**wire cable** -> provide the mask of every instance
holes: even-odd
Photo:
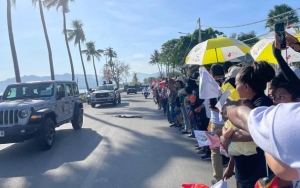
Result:
[[[273,17],[257,21],[245,24],[233,26],[226,26],[228,27],[222,26],[212,26],[202,25],[203,27],[216,28],[233,28],[242,27],[255,24],[266,21],[270,19],[271,19],[287,14],[292,12],[296,12],[296,11],[300,10],[300,6],[299,8],[297,8],[293,10],[277,15]]]

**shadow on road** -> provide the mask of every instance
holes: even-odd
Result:
[[[145,107],[131,107],[126,110],[122,109],[121,109],[117,111],[109,112],[102,112],[96,115],[107,115],[111,116],[120,115],[132,115],[143,116],[144,119],[152,120],[153,121],[157,121],[166,120],[167,116],[163,114],[163,112],[156,109],[153,109]]]
[[[197,142],[193,139],[189,139],[181,135],[179,131],[176,129],[168,127],[160,127],[156,129],[157,135],[154,136],[141,133],[137,130],[113,123],[111,121],[107,121],[89,114],[84,114],[85,118],[89,118],[102,124],[120,129],[115,136],[121,138],[126,135],[127,138],[131,134],[135,141],[124,142],[121,148],[118,148],[118,152],[110,152],[106,159],[105,164],[111,164],[103,168],[98,172],[97,177],[103,178],[94,182],[91,187],[117,187],[121,185],[124,187],[149,187],[148,180],[157,176],[168,164],[172,159],[179,158],[184,161],[197,160],[197,156],[194,150],[189,149]],[[143,110],[147,109],[149,112],[149,116],[158,118],[157,111],[141,107],[134,110]],[[192,170],[196,170],[200,168],[200,166],[186,166],[186,169]],[[166,185],[157,185],[157,187],[169,187],[172,183],[166,181]],[[167,138],[163,138],[159,135],[164,134],[169,134]],[[186,181],[183,175],[186,173],[182,173],[183,183]],[[170,187],[180,187],[180,183],[175,185]],[[206,165],[210,167],[211,163],[208,161]],[[143,129],[142,123],[139,128]],[[105,182],[100,180],[105,179]],[[128,132],[126,134],[122,131]],[[185,142],[184,146],[181,144]],[[186,143],[187,139],[189,143]],[[163,119],[166,120],[165,116]]]
[[[34,139],[21,143],[15,144],[1,151],[0,152],[0,178],[16,177],[20,177],[41,175],[48,170],[55,169],[61,166],[62,164],[77,161],[81,161],[87,158],[99,144],[103,138],[99,134],[91,129],[86,129],[84,128],[78,131],[75,131],[71,129],[65,130],[58,130],[56,133],[56,138],[54,145],[50,150],[46,151],[40,151]]]
[[[125,107],[129,106],[129,103],[124,102],[124,104],[122,101],[121,103],[116,105],[117,106],[113,106],[113,105],[108,103],[106,104],[96,105],[95,109],[96,107],[96,109],[99,108],[103,108],[101,109],[106,108],[118,108]]]

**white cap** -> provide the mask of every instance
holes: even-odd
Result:
[[[300,140],[300,128],[299,124],[300,120],[300,103],[284,103],[276,106],[268,107],[260,107],[253,109],[249,115],[248,120],[249,131],[255,143],[263,150],[275,158],[276,158],[292,168],[297,169],[299,175],[300,177],[300,150],[298,145]]]

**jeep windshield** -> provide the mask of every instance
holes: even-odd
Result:
[[[13,100],[31,98],[49,97],[53,96],[54,92],[54,87],[52,83],[35,83],[33,84],[32,83],[28,84],[12,85],[11,85],[7,87],[3,95],[2,100]]]
[[[103,86],[98,86],[97,90],[99,91],[100,90],[114,90],[114,86],[110,85],[101,85]]]

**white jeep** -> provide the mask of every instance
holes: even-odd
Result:
[[[79,91],[76,82],[70,81],[44,81],[42,82],[18,83],[8,85],[3,94],[0,104],[0,144],[7,143],[14,143],[21,142],[28,139],[36,138],[42,149],[49,149],[52,147],[55,137],[55,128],[71,121],[74,130],[78,130],[81,129],[83,122],[83,107],[81,99],[79,97]]]
[[[109,103],[113,104],[114,107],[115,105],[116,107],[117,103],[121,103],[121,95],[119,90],[115,85],[111,84],[104,84],[99,86],[98,86],[96,90],[91,94],[90,105],[91,103],[92,108],[95,108],[96,104],[100,104]]]

